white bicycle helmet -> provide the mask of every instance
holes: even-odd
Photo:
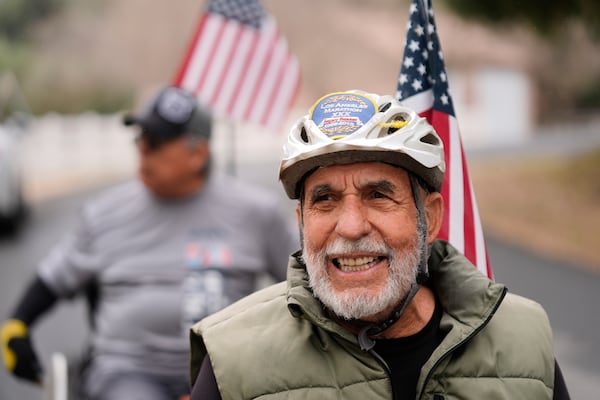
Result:
[[[415,174],[434,190],[441,191],[445,168],[443,145],[442,141],[430,124],[423,118],[391,96],[381,96],[356,90],[328,94],[320,99],[311,107],[308,114],[300,119],[290,130],[280,166],[279,177],[289,198],[298,199],[300,195],[299,185],[306,175],[318,167],[363,162],[382,162],[399,166]]]

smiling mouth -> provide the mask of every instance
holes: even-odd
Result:
[[[334,258],[332,261],[335,267],[344,272],[356,272],[366,270],[370,268],[383,259],[385,257],[377,256],[365,256],[361,257],[344,257]]]

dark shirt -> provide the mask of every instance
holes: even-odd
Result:
[[[416,387],[422,365],[428,360],[434,350],[440,344],[444,337],[443,333],[439,328],[440,323],[443,312],[441,304],[436,301],[434,312],[432,317],[425,327],[415,334],[407,337],[392,339],[385,339],[377,340],[374,349],[384,360],[389,368],[394,396],[394,399],[414,399],[416,396]]]

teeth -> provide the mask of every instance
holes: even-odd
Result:
[[[369,268],[377,261],[378,257],[360,257],[356,258],[336,258],[338,268],[344,272],[355,272],[365,270]]]

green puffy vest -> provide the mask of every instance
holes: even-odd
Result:
[[[391,383],[385,366],[376,354],[360,350],[356,337],[328,318],[308,288],[306,272],[293,256],[290,260],[287,281],[262,290],[201,321],[191,329],[191,377],[193,383],[203,359],[208,351],[222,399],[392,399]],[[417,399],[553,399],[554,359],[552,333],[546,314],[538,304],[522,297],[506,293],[504,286],[488,280],[448,243],[438,240],[433,246],[429,264],[431,286],[439,298],[444,310],[440,327],[447,335],[422,368],[417,387]]]

